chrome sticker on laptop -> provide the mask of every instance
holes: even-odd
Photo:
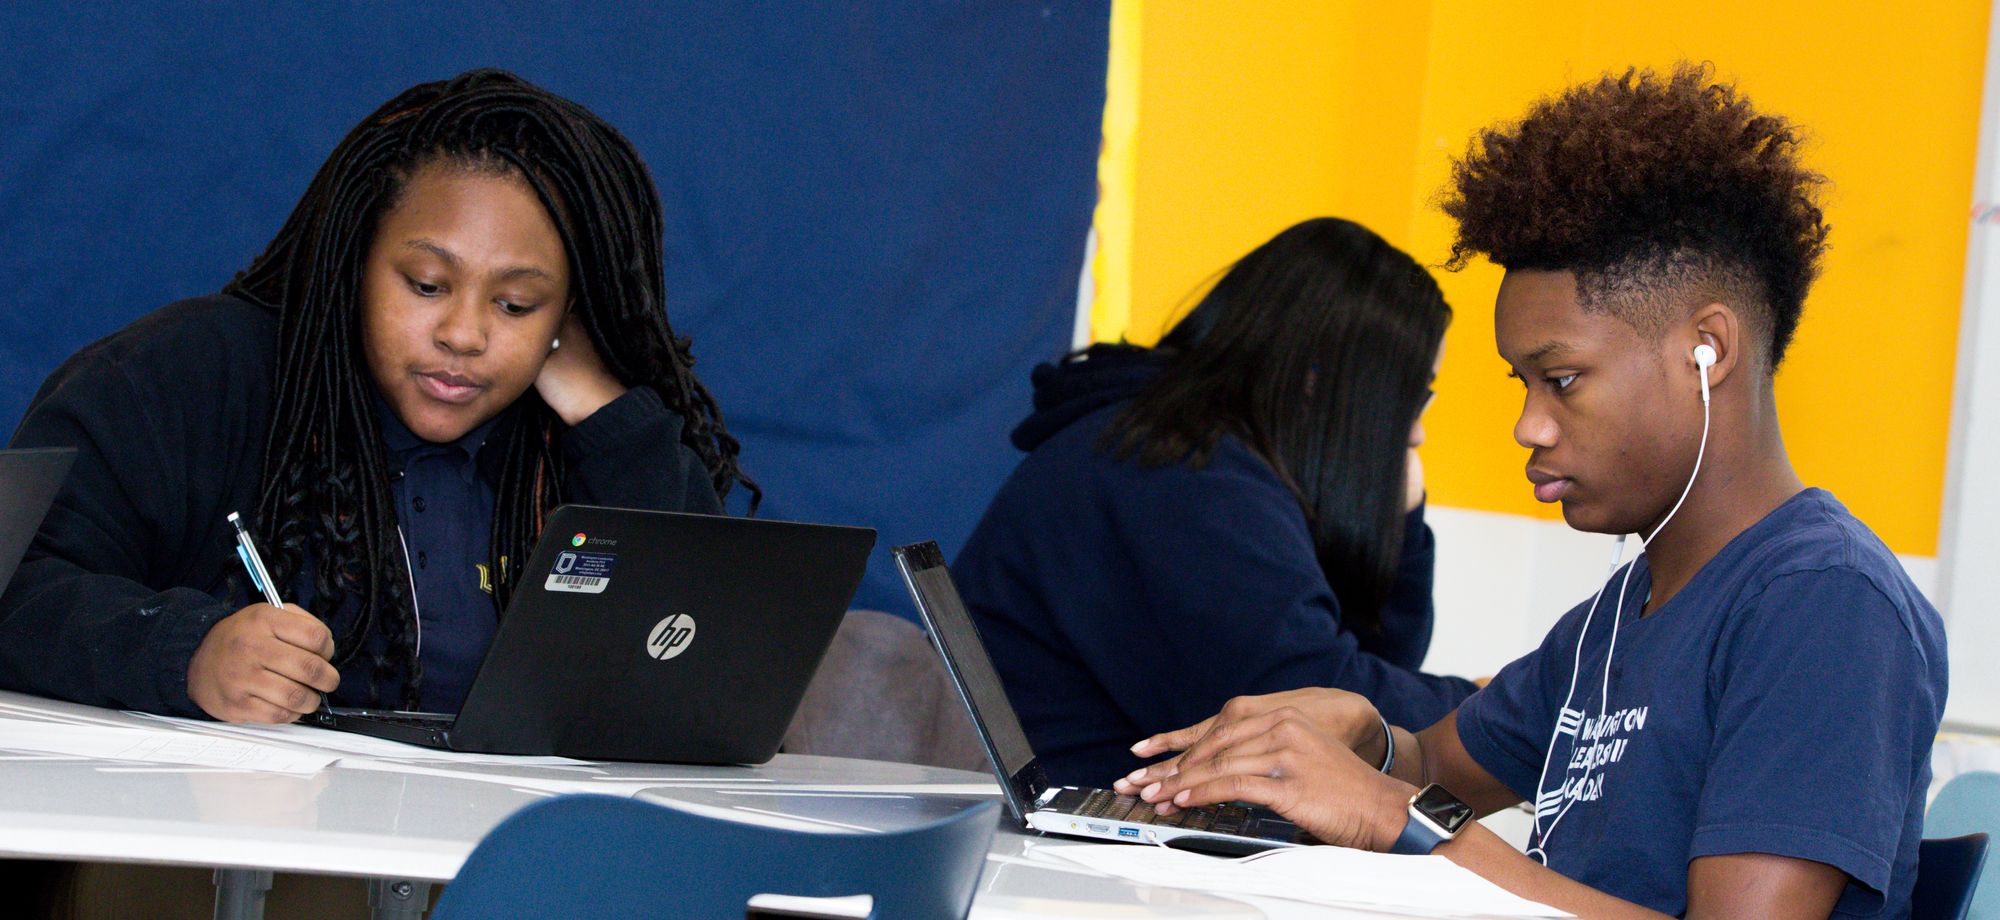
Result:
[[[608,585],[617,558],[615,554],[563,551],[558,556],[552,571],[545,580],[545,590],[555,592],[588,593],[602,593]]]

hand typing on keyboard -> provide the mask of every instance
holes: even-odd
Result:
[[[1194,726],[1148,738],[1133,747],[1134,753],[1144,757],[1179,749],[1181,755],[1141,769],[1114,783],[1115,792],[1154,804],[1163,817],[1209,811],[1211,806],[1240,801],[1269,806],[1325,842],[1380,851],[1389,849],[1404,824],[1407,803],[1416,788],[1378,771],[1384,749],[1381,722],[1373,706],[1357,695],[1329,689],[1308,689],[1264,696],[1235,698],[1217,715]]]
[[[1329,688],[1305,688],[1292,691],[1231,699],[1217,715],[1189,727],[1148,737],[1133,746],[1132,753],[1143,758],[1171,751],[1182,751],[1182,755],[1145,767],[1113,785],[1118,792],[1131,793],[1181,768],[1182,762],[1193,763],[1213,757],[1216,752],[1251,734],[1267,730],[1280,719],[1297,719],[1346,744],[1367,762],[1381,764],[1385,749],[1380,717],[1372,703],[1357,694]]]

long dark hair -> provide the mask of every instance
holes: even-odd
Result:
[[[414,706],[421,678],[389,477],[358,330],[365,264],[379,223],[415,172],[433,163],[517,173],[534,188],[558,230],[572,269],[574,309],[609,371],[628,387],[650,386],[684,422],[680,440],[704,462],[718,496],[740,483],[750,490],[754,509],[759,490],[737,467],[738,442],[726,431],[715,399],[692,373],[691,340],[672,331],[665,310],[663,227],[658,194],[645,165],[627,139],[586,109],[500,70],[478,70],[405,90],[366,118],[340,142],[268,248],[225,291],[276,311],[280,318],[273,407],[260,481],[256,521],[278,581],[288,584],[310,558],[317,614],[329,619],[358,597],[357,616],[336,638],[338,665],[350,661],[380,635],[370,686],[401,676],[404,706]],[[508,411],[486,447],[501,454],[488,556],[497,607],[504,609],[547,514],[566,494],[565,466],[555,438],[564,426],[531,387]]]
[[[1434,279],[1415,260],[1366,228],[1345,219],[1318,218],[1295,225],[1241,258],[1155,348],[1168,357],[1163,371],[1108,428],[1101,446],[1124,459],[1136,455],[1144,465],[1207,464],[1224,434],[1239,438],[1274,469],[1296,494],[1311,523],[1319,561],[1341,604],[1343,622],[1357,631],[1378,630],[1380,609],[1393,585],[1403,533],[1408,436],[1427,396],[1432,368],[1452,313]]]

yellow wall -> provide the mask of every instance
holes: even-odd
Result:
[[[1117,0],[1126,15],[1137,11],[1140,54],[1130,236],[1129,337],[1150,342],[1172,322],[1198,287],[1236,257],[1296,220],[1325,213],[1359,219],[1428,264],[1443,260],[1452,227],[1430,203],[1448,176],[1448,163],[1479,127],[1521,115],[1533,99],[1629,63],[1665,69],[1681,58],[1712,61],[1762,108],[1791,117],[1812,131],[1807,162],[1833,179],[1826,201],[1833,243],[1777,387],[1791,455],[1807,482],[1832,489],[1898,552],[1932,556],[1936,548],[1988,8],[1979,2],[1826,5],[1808,0],[1611,5],[1575,0],[1506,3],[1466,0],[1380,4],[1357,0],[1263,0],[1249,4],[1192,0]],[[1485,264],[1439,277],[1457,313],[1427,430],[1426,466],[1435,503],[1551,517],[1556,510],[1534,504],[1520,472],[1525,456],[1510,438],[1519,392],[1492,350],[1491,307],[1499,271]]]

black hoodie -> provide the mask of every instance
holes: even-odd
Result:
[[[246,603],[227,513],[255,510],[270,411],[278,322],[277,314],[232,296],[190,299],[160,309],[74,355],[43,383],[12,438],[11,447],[77,446],[76,461],[17,573],[0,598],[0,687],[91,704],[186,716],[204,715],[186,692],[189,661],[212,625]],[[716,513],[721,510],[702,462],[679,441],[681,419],[657,399],[620,399],[630,411],[601,411],[562,433],[570,500],[629,507]],[[358,682],[344,680],[336,699],[358,691]]]
[[[1381,614],[1382,632],[1364,638],[1343,626],[1337,599],[1319,563],[1304,508],[1268,465],[1234,437],[1224,437],[1207,465],[1142,466],[1136,459],[1119,461],[1096,447],[1106,427],[1159,373],[1164,359],[1145,350],[1099,348],[1085,359],[1034,370],[1034,412],[1013,431],[1013,444],[1030,453],[1005,483],[953,565],[956,580],[1040,760],[1056,783],[1102,785],[1138,766],[1127,748],[1150,734],[1184,727],[1214,714],[1228,698],[1317,685],[1343,688],[1368,696],[1392,722],[1417,730],[1439,719],[1476,688],[1466,680],[1418,673],[1431,632],[1432,539],[1419,508],[1410,516],[1396,585]]]

